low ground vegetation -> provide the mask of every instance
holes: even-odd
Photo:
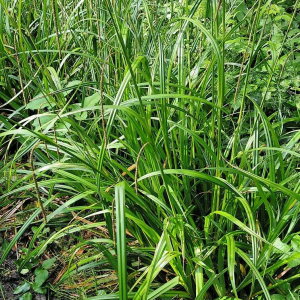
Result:
[[[300,204],[299,158],[300,60],[299,1],[243,0],[184,0],[180,1],[128,0],[30,0],[18,1],[0,0],[0,232],[1,236],[0,265],[0,299],[136,299],[223,299],[292,300],[299,299],[300,275]]]

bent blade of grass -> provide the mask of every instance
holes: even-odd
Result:
[[[173,288],[177,285],[179,284],[179,278],[178,276],[176,277],[164,284],[154,291],[148,295],[147,300],[151,300],[156,299],[161,296],[167,291],[171,290]]]
[[[259,283],[260,284],[266,298],[266,300],[271,300],[271,297],[268,290],[263,278],[262,277],[257,269],[251,260],[248,256],[248,255],[238,248],[236,248],[236,251],[248,265],[254,274]]]
[[[255,237],[260,240],[270,245],[273,245],[270,243],[255,232],[252,230],[247,226],[239,220],[233,216],[226,212],[222,211],[216,211],[214,212],[213,212],[207,217],[208,219],[212,216],[210,215],[216,214],[220,215],[226,218],[242,229],[244,231],[248,233],[252,236]]]

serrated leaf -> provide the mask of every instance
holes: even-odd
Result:
[[[298,235],[297,235],[293,237],[291,243],[293,250],[297,252],[300,252],[300,236]]]
[[[95,105],[100,103],[100,95],[98,92],[90,96],[85,98],[83,107],[88,107],[95,106]]]
[[[56,71],[53,67],[47,67],[47,68],[50,73],[52,79],[57,89],[61,90],[62,89],[59,76],[58,75]]]
[[[50,269],[56,260],[56,259],[54,256],[53,258],[43,261],[42,266],[43,268],[47,270]]]
[[[26,108],[32,110],[36,110],[41,109],[47,107],[53,107],[55,106],[55,102],[51,101],[48,99],[42,94],[39,94],[29,102],[26,106]]]
[[[56,116],[52,114],[53,115],[46,114],[40,117],[35,119],[33,123],[33,126],[36,128],[38,128],[43,125],[51,121]]]
[[[275,246],[274,251],[276,253],[283,253],[281,252],[287,253],[290,249],[290,247],[286,244],[281,241],[280,238],[277,238],[273,244],[274,248]]]
[[[35,283],[33,283],[32,287],[35,292],[39,294],[46,294],[46,290],[47,292],[46,288],[44,288],[40,286],[39,286]]]
[[[48,271],[40,268],[37,268],[35,271],[35,276],[36,274],[35,281],[36,287],[40,287],[46,280],[47,279],[49,274]]]
[[[24,294],[18,299],[21,300],[32,300],[33,297],[31,293],[29,292],[28,292]]]
[[[236,99],[236,100],[231,102],[231,105],[234,111],[238,110],[240,107],[242,102],[240,98]]]
[[[48,227],[43,230],[43,234],[50,232],[50,228]]]
[[[295,267],[300,265],[300,258],[296,259],[295,259],[288,263],[287,266],[291,268]]]
[[[63,93],[64,95],[65,96],[66,96],[71,93],[74,89],[71,87],[75,87],[81,83],[83,81],[77,80],[75,80],[70,82],[64,87],[67,88],[71,88],[69,89]]]

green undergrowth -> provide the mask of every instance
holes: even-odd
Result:
[[[13,251],[17,270],[23,276],[29,274],[15,292],[17,299],[33,299],[34,293],[45,294],[48,299],[132,299],[136,300],[167,299],[224,299],[292,300],[299,299],[300,277],[300,206],[299,155],[300,63],[299,1],[189,0],[73,0],[0,0],[0,230],[2,239],[0,266]]]

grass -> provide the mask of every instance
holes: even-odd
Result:
[[[47,292],[48,299],[143,299],[299,299],[300,231],[299,130],[299,1],[188,0],[180,1],[45,0],[21,1],[0,0],[0,175],[0,229],[3,237],[0,264],[13,252],[17,253],[16,263],[19,272],[31,274],[47,259],[56,257],[48,279],[37,290],[31,279],[27,279],[35,292]]]

